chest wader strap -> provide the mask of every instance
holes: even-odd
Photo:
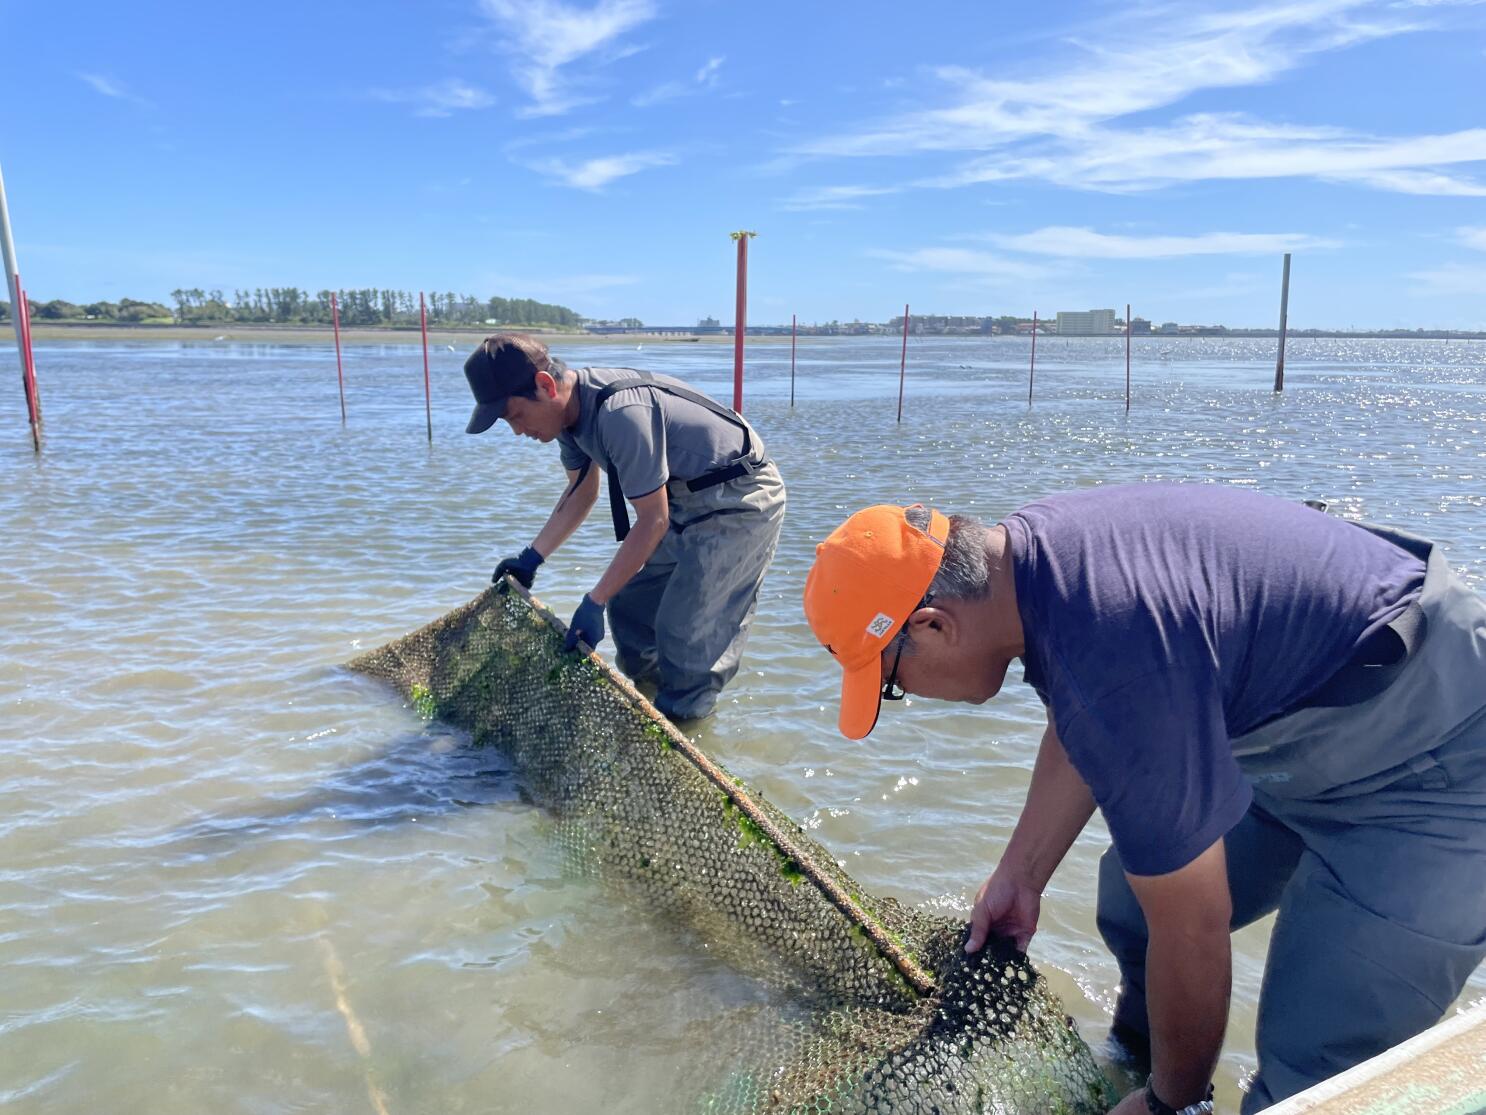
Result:
[[[749,427],[738,415],[703,394],[684,387],[656,382],[649,373],[639,372],[633,377],[615,381],[602,388],[595,398],[595,425],[598,414],[607,401],[617,392],[638,387],[645,387],[675,396],[696,404],[739,427],[743,433],[743,447],[740,456],[725,466],[683,482],[690,492],[699,492],[753,473],[766,462],[751,462],[751,437]],[[617,469],[611,462],[607,469],[609,502],[616,540],[622,542],[628,535],[631,525]]]

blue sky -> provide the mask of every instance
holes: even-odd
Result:
[[[1153,319],[1268,326],[1276,322],[1281,252],[1294,252],[1290,321],[1298,327],[1486,327],[1486,3],[1481,0],[1302,0],[1237,3],[845,4],[655,0],[492,0],[224,5],[38,5],[3,0],[0,19],[9,107],[0,117],[0,149],[23,276],[38,299],[164,298],[173,287],[417,287],[558,301],[594,317],[638,316],[652,325],[732,318],[733,229],[752,228],[750,316],[754,322],[884,320],[900,312],[993,314],[1116,306]]]

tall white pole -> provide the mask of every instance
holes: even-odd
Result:
[[[27,373],[22,321],[18,306],[18,293],[15,286],[15,278],[18,270],[4,185],[3,172],[0,172],[0,252],[3,256],[3,263],[11,317],[16,337],[18,353],[21,361],[23,380]]]
[[[26,311],[24,290],[19,277],[9,219],[8,207],[2,175],[0,175],[0,264],[6,271],[6,289],[10,297],[10,311],[17,340],[17,351],[21,365],[23,390],[26,400],[29,424],[34,450],[41,451],[40,416],[39,401],[35,385],[33,364],[29,343],[29,318]]]

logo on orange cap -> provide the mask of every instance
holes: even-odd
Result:
[[[940,567],[949,531],[949,518],[932,508],[927,531],[909,523],[905,507],[877,505],[855,513],[816,547],[816,557],[804,589],[804,611],[814,634],[841,663],[844,670],[839,729],[849,739],[862,739],[871,732],[879,715],[882,685],[881,656],[924,597]]]

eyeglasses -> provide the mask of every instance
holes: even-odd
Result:
[[[882,691],[882,700],[897,701],[903,700],[907,696],[906,691],[897,686],[897,675],[907,637],[905,620],[904,629],[899,633],[898,642],[898,647],[888,679]],[[933,598],[933,593],[927,593],[913,610],[914,612],[929,605]]]

